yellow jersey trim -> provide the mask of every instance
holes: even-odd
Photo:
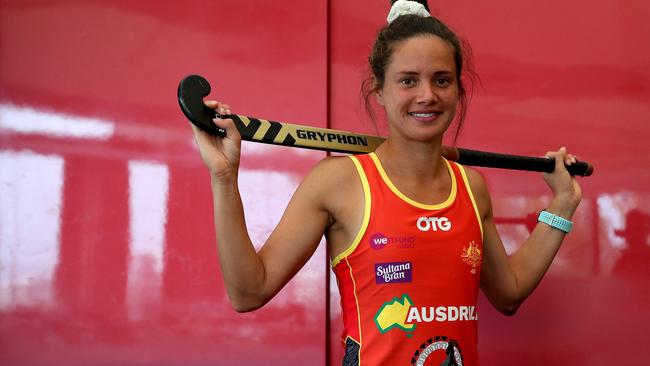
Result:
[[[465,167],[459,164],[455,164],[461,169],[459,169],[463,178],[464,183],[467,190],[473,206],[475,213],[476,217],[478,221],[481,232],[481,238],[483,238],[483,229],[481,216],[475,199],[474,194],[469,183],[465,170]]]
[[[356,288],[356,282],[354,279],[352,268],[347,258],[345,260],[348,266],[351,280],[352,280],[353,286],[353,291],[355,299],[357,314],[359,337],[359,342],[358,342],[360,346],[359,349],[359,366],[361,363],[361,357],[360,353],[362,344],[362,335],[361,320],[360,309]]]
[[[353,337],[349,335],[346,335],[346,337],[340,339],[343,344],[346,344],[347,340],[350,339],[356,343],[360,345],[360,342]]]
[[[384,182],[399,198],[413,206],[427,210],[438,210],[449,206],[455,199],[457,192],[457,184],[455,175],[449,162],[445,159],[444,160],[448,169],[451,179],[451,190],[449,195],[445,201],[439,204],[431,205],[421,203],[411,199],[398,190],[396,186],[392,182],[385,171],[379,159],[374,152],[369,154],[376,166]]]
[[[333,259],[331,265],[333,268],[344,258],[351,254],[357,247],[366,231],[369,222],[371,205],[371,195],[367,177],[360,163],[356,157],[349,155],[356,168],[361,181],[364,193],[364,215],[361,227],[351,245]]]

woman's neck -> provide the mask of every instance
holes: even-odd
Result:
[[[407,141],[397,141],[399,138],[390,137],[381,145],[375,151],[382,162],[389,175],[397,176],[411,180],[422,181],[427,181],[440,177],[441,174],[447,174],[447,168],[441,155],[442,151],[442,136],[436,141],[425,142]]]

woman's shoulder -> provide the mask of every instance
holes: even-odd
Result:
[[[491,201],[489,191],[487,187],[487,184],[482,174],[478,171],[472,168],[463,165],[462,168],[465,171],[470,188],[475,199],[477,203],[481,216],[484,217],[490,212],[491,208]]]
[[[308,176],[310,178],[315,179],[322,185],[337,185],[344,184],[348,182],[357,175],[356,168],[352,160],[349,156],[329,156],[319,161],[311,171]]]
[[[360,195],[361,189],[361,183],[355,166],[350,157],[346,156],[331,156],[323,159],[317,163],[307,175],[303,181],[299,189],[304,192],[311,202],[324,208],[331,213],[337,212],[341,205],[347,204],[354,199],[355,195]]]

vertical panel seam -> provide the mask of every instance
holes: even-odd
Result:
[[[326,6],[325,33],[326,38],[325,42],[326,64],[325,70],[326,86],[326,94],[325,98],[326,108],[325,112],[326,128],[331,128],[330,108],[331,106],[331,92],[330,88],[331,84],[331,6],[331,0],[327,0],[325,6]],[[330,293],[331,290],[330,285],[331,276],[330,271],[330,257],[329,246],[326,239],[325,244],[326,248],[325,253],[325,335],[325,365],[328,366],[331,364],[331,346],[330,341],[331,325],[331,313],[330,304],[331,300]],[[331,152],[327,151],[325,156],[331,156]]]

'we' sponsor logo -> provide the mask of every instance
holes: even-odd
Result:
[[[415,237],[411,236],[393,236],[389,237],[381,233],[376,233],[369,237],[369,243],[370,247],[376,250],[381,250],[388,246],[394,246],[398,248],[415,248]]]

